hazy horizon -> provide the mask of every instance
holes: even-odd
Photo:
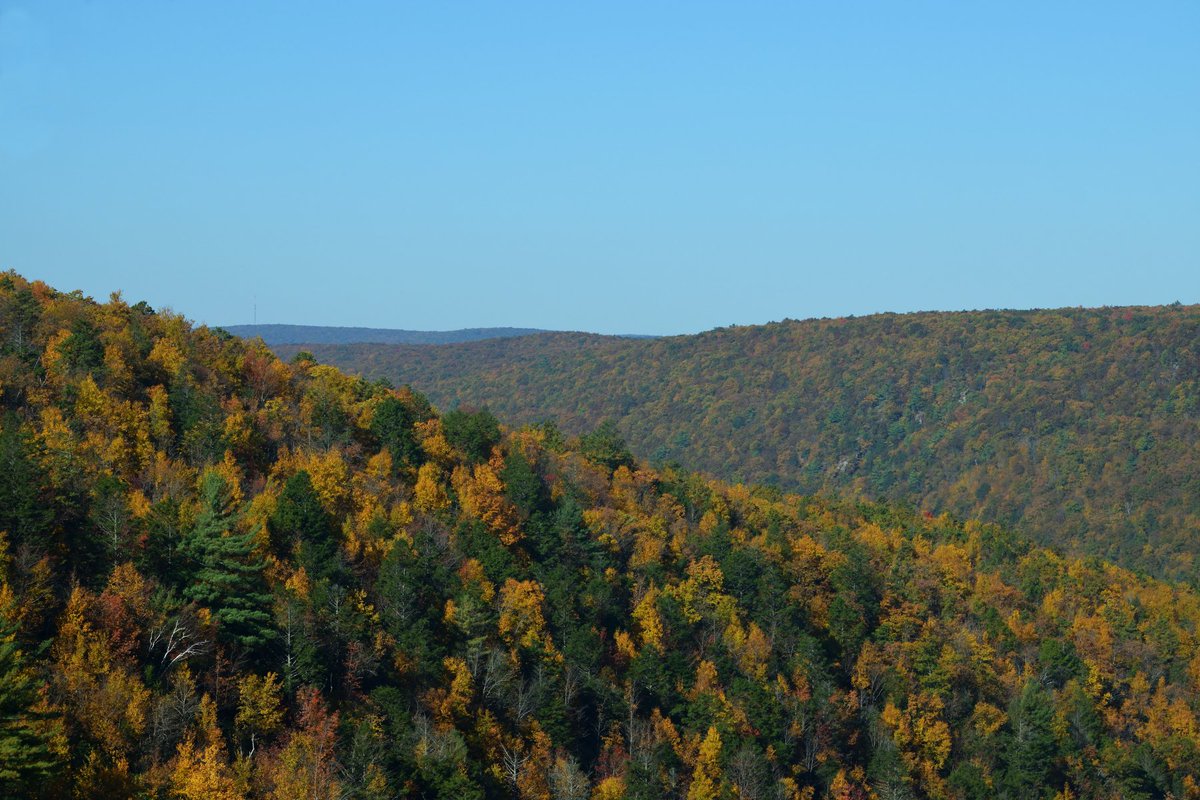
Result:
[[[505,326],[671,335],[778,319],[914,311],[1200,302],[1200,33],[1200,5],[1012,4],[989,8],[947,3],[854,7],[519,3],[496,7],[289,4],[242,6],[0,2],[0,267],[102,297],[114,288],[214,325],[259,321],[434,330]]]
[[[1006,307],[947,309],[916,309],[900,312],[885,310],[857,314],[792,317],[717,325],[699,330],[656,334],[644,334],[636,332],[608,333],[579,329],[552,329],[513,325],[477,326],[449,329],[421,329],[402,327],[350,325],[324,325],[313,323],[265,322],[215,324],[203,323],[227,329],[275,327],[359,330],[423,333],[452,333],[481,330],[512,330],[533,333],[577,333],[607,336],[657,338],[692,335],[730,327],[749,327],[791,322],[801,322],[840,318],[858,318],[892,314],[903,315],[976,313],[980,312],[1025,313],[1079,309],[1128,308],[1155,308],[1176,305],[1200,305],[1177,300],[1163,303],[1141,303],[1105,304],[1095,306],[1073,305],[1046,307],[1030,307],[1024,308]]]

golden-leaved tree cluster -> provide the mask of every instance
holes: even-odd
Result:
[[[10,274],[0,275],[0,796],[103,798],[683,798],[1200,798],[1200,596],[1188,588],[1141,577],[1105,562],[1061,557],[1002,527],[852,500],[823,499],[718,482],[673,468],[652,469],[632,458],[610,425],[570,441],[550,425],[505,429],[487,410],[438,413],[417,393],[345,375],[304,355],[284,364],[263,347],[117,297],[103,304]]]

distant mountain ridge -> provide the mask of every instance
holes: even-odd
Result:
[[[270,346],[286,344],[345,344],[360,343],[383,344],[448,344],[502,338],[516,337],[543,332],[541,329],[505,327],[473,328],[443,331],[429,331],[377,328],[278,324],[222,325],[226,331],[243,338],[259,337]]]
[[[580,334],[532,328],[500,327],[474,328],[439,331],[354,327],[278,324],[222,325],[227,332],[243,338],[261,338],[269,346],[286,345],[327,344],[444,345],[489,340],[514,338],[540,334],[587,335],[610,339],[650,339],[656,336],[637,334]]]
[[[642,341],[557,332],[441,346],[327,345],[308,347],[319,360],[362,375],[414,386],[442,408],[485,405],[515,424],[551,419],[574,435],[612,418],[637,455],[663,462],[672,460],[726,479],[770,483],[801,492],[860,492],[869,497],[911,501],[931,511],[994,519],[1019,526],[1044,543],[1102,556],[1160,575],[1200,580],[1200,306],[1173,306],[1019,311],[935,312],[782,322]],[[275,351],[287,359],[297,348],[279,345]]]

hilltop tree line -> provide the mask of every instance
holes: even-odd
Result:
[[[506,428],[487,410],[436,411],[418,392],[352,377],[304,356],[284,364],[263,347],[114,296],[104,304],[8,273],[0,277],[0,796],[103,798],[536,798],[540,800],[908,798],[1200,798],[1200,595],[1105,563],[1059,556],[1002,527],[891,505],[786,494],[775,488],[732,485],[635,459],[612,424],[570,438],[551,425]]]

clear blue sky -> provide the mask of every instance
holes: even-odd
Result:
[[[0,266],[102,298],[114,289],[214,325],[248,322],[256,295],[259,321],[443,329],[491,324],[663,334],[777,319],[925,309],[1200,302],[1200,2],[1180,2],[553,2],[423,3],[0,2]]]

